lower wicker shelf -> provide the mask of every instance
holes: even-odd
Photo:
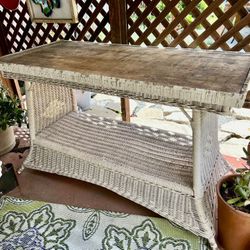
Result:
[[[192,143],[191,139],[184,136],[173,134],[165,131],[152,129],[152,128],[130,124],[109,119],[81,113],[71,112],[42,131],[36,137],[34,143],[43,146],[62,152],[71,154],[84,159],[88,159],[94,165],[98,164],[125,174],[131,174],[131,170],[134,176],[145,179],[147,181],[163,185],[171,185],[174,190],[190,194],[193,194],[192,187]]]
[[[212,213],[208,198],[205,193],[203,198],[196,199],[193,192],[193,185],[192,138],[146,127],[94,116],[82,113],[70,112],[38,133],[33,140],[31,152],[24,164],[25,167],[36,169],[87,181],[107,188],[156,212],[198,235],[208,238],[213,245],[214,235]],[[219,154],[214,168],[220,170],[224,163]]]

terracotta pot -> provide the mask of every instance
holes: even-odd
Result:
[[[0,130],[0,155],[2,155],[10,151],[14,148],[16,141],[15,143],[15,138],[14,134],[13,127],[9,127],[5,130]]]
[[[218,208],[218,234],[217,238],[219,243],[224,250],[250,250],[250,214],[239,211],[234,208],[225,202],[220,193],[220,188],[222,184],[226,181],[231,179],[237,175],[229,175],[222,178],[219,182],[217,186]]]

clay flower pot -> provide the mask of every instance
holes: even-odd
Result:
[[[9,152],[10,151],[14,148],[16,141],[15,143],[15,138],[14,134],[13,127],[9,127],[5,130],[1,130],[0,128],[0,155],[2,155]]]
[[[237,175],[230,175],[222,178],[219,182],[217,186],[218,208],[218,233],[217,238],[219,243],[224,250],[250,250],[250,214],[248,213],[242,212],[236,209],[230,205],[226,203],[226,202],[223,198],[220,193],[221,186],[224,182],[229,180],[235,177]]]

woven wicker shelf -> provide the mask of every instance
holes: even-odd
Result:
[[[117,121],[109,119],[71,112],[39,133],[34,141],[34,144],[43,146],[47,144],[47,148],[54,149],[63,153],[67,153],[71,150],[70,154],[79,157],[79,152],[83,159],[87,160],[94,165],[99,165],[107,168],[111,170],[115,167],[118,172],[130,175],[131,171],[135,176],[139,176],[147,182],[153,182],[158,185],[167,186],[172,186],[172,190],[179,191],[193,195],[192,184],[192,139],[181,135],[177,135],[164,131],[154,130],[149,127],[144,127]],[[165,171],[167,167],[169,172]]]
[[[208,238],[212,247],[216,250],[215,233],[215,186],[219,178],[227,172],[229,167],[219,154],[217,115],[206,111],[221,112],[228,112],[231,107],[242,107],[246,97],[250,76],[249,71],[250,55],[242,53],[222,52],[192,50],[145,48],[121,45],[104,45],[88,43],[63,41],[0,58],[0,69],[4,77],[32,82],[26,84],[27,97],[32,145],[31,152],[23,165],[27,167],[59,174],[98,184],[151,209],[156,212],[198,235]],[[73,88],[82,89],[121,96],[127,96],[137,99],[193,108],[191,122],[193,134],[191,138],[145,127],[77,113]]]

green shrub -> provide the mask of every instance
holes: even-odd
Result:
[[[5,90],[1,84],[0,87],[0,130],[6,130],[7,128],[8,127],[17,124],[21,124],[24,117],[24,111],[18,106],[20,106],[20,102],[18,98],[14,97],[14,98],[9,95],[6,89]]]

